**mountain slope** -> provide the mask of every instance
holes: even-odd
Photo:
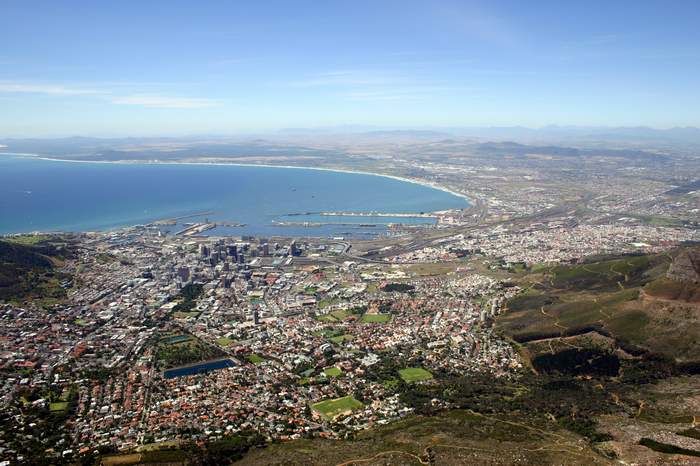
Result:
[[[34,244],[25,244],[17,240],[0,240],[0,301],[46,300],[51,301],[65,297],[65,290],[60,287],[60,281],[67,278],[55,271],[55,266],[59,264],[66,251],[64,247],[55,243],[39,241]]]

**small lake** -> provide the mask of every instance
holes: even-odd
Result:
[[[222,359],[220,360],[210,361],[198,364],[177,368],[165,370],[163,373],[164,377],[168,379],[185,376],[189,376],[193,375],[202,374],[212,371],[235,366],[235,363],[230,359]]]

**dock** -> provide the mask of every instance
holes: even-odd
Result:
[[[196,235],[209,230],[216,228],[217,225],[214,223],[194,223],[194,224],[175,233],[175,235],[190,236]]]
[[[373,212],[332,212],[320,212],[319,215],[324,216],[336,216],[341,217],[345,216],[350,217],[384,217],[407,218],[439,218],[439,215],[432,213],[395,213]]]

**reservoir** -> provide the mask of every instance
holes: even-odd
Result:
[[[374,237],[383,233],[389,223],[434,223],[435,219],[424,217],[336,217],[320,215],[325,212],[346,212],[414,214],[439,210],[468,208],[470,204],[462,197],[430,187],[386,177],[363,174],[295,168],[194,164],[122,163],[89,163],[43,160],[38,158],[0,154],[0,234],[40,231],[101,231],[178,217],[178,224],[168,226],[170,234],[185,228],[187,223],[207,221],[225,225],[205,232],[210,235]]]
[[[220,359],[222,360],[211,361],[179,368],[165,370],[163,374],[165,378],[171,379],[177,377],[203,374],[212,371],[235,366],[234,362],[230,359]]]

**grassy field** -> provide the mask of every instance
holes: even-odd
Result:
[[[460,261],[456,261],[454,262],[428,263],[418,264],[413,264],[406,267],[406,270],[410,273],[417,276],[427,276],[444,275],[454,271],[458,268],[464,266],[466,262]]]
[[[164,336],[159,342],[156,348],[156,358],[159,368],[173,367],[215,358],[224,355],[223,351],[213,345],[206,344],[191,335],[180,334]]]
[[[336,319],[336,320],[341,321],[346,318],[352,314],[348,311],[344,310],[337,310],[330,313],[330,315]]]
[[[256,354],[252,354],[247,357],[247,358],[250,362],[257,365],[258,364],[260,364],[266,361],[265,359],[260,356]]]
[[[353,339],[353,336],[349,334],[342,334],[344,335],[340,335],[329,338],[330,341],[337,344],[340,344]]]
[[[139,452],[119,455],[106,456],[101,459],[99,464],[106,466],[120,466],[143,465],[153,464],[154,465],[183,466],[190,463],[188,460],[189,456],[188,452],[178,449],[172,449],[166,448],[164,449],[156,448],[154,449],[146,449]],[[167,442],[163,442],[165,445]]]
[[[5,238],[6,241],[18,244],[30,246],[36,245],[40,243],[48,241],[54,238],[48,235],[40,235],[29,235],[13,236]]]
[[[398,371],[400,376],[405,382],[409,383],[422,381],[429,380],[433,378],[432,374],[428,371],[422,368],[406,368]]]
[[[324,374],[329,377],[339,377],[343,375],[344,374],[342,370],[340,368],[336,367],[331,367],[324,369]]]
[[[68,407],[69,402],[53,402],[49,405],[51,413],[52,412],[66,411]]]
[[[385,323],[389,321],[391,317],[389,314],[364,314],[361,319],[363,323]]]
[[[226,337],[222,337],[215,340],[217,344],[218,344],[225,347],[230,345],[235,342],[233,341],[235,340]]]
[[[311,406],[313,410],[318,412],[327,419],[332,419],[342,413],[348,413],[356,409],[362,408],[364,405],[353,397],[351,396],[347,396],[341,398],[325,400],[321,402],[316,403]]]
[[[317,317],[317,319],[324,322],[333,323],[339,322],[354,314],[350,311],[341,309],[342,310],[337,310],[321,316]]]
[[[634,217],[642,221],[654,226],[666,226],[675,227],[680,226],[684,223],[680,220],[672,218],[660,216],[647,215],[631,214],[624,214],[629,216]]]
[[[101,465],[106,466],[120,466],[135,465],[141,463],[142,455],[137,453],[133,453],[131,454],[120,455],[106,456],[101,459]]]
[[[155,451],[166,448],[173,448],[179,446],[180,442],[176,440],[170,441],[164,441],[155,443],[145,444],[138,447],[137,450],[139,452],[151,451]]]
[[[184,312],[181,311],[177,311],[173,313],[173,317],[177,319],[197,318],[199,316],[200,312],[196,311]]]

